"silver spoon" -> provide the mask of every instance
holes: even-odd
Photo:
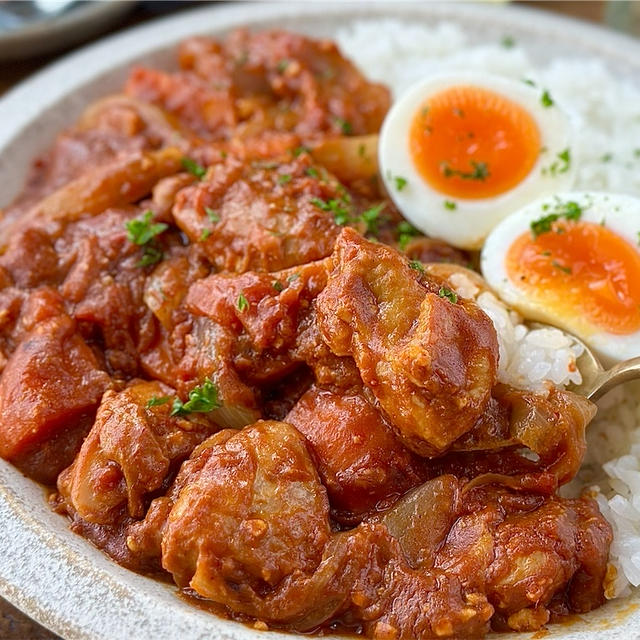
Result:
[[[605,369],[597,357],[582,340],[563,330],[564,333],[585,349],[577,359],[576,364],[582,376],[582,383],[578,385],[572,384],[568,385],[568,389],[593,401],[597,400],[614,387],[631,380],[640,379],[640,357],[635,357],[618,363],[609,369]],[[535,329],[547,329],[556,327],[536,322],[529,325]]]

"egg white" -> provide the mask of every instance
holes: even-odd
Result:
[[[639,253],[638,234],[640,230],[640,198],[625,195],[601,192],[567,192],[543,198],[529,204],[501,221],[487,238],[481,254],[481,270],[486,280],[503,301],[519,311],[526,319],[539,321],[554,325],[578,336],[607,364],[640,355],[640,332],[623,335],[615,335],[587,323],[578,313],[568,316],[532,300],[527,295],[526,290],[519,287],[518,282],[511,279],[506,270],[505,259],[509,249],[518,237],[531,230],[530,224],[546,215],[560,203],[577,202],[582,209],[580,220],[604,225],[608,229],[627,241]]]
[[[468,72],[433,76],[414,85],[394,103],[382,126],[379,145],[379,160],[380,172],[388,193],[401,212],[414,226],[430,236],[440,238],[457,247],[467,249],[479,249],[488,233],[503,218],[535,198],[571,188],[575,177],[575,168],[578,160],[572,119],[555,100],[553,105],[546,107],[542,104],[543,89],[526,83],[484,73]],[[540,132],[542,152],[529,174],[514,188],[495,197],[475,199],[452,197],[433,188],[422,177],[411,158],[409,133],[413,117],[431,96],[454,86],[476,86],[490,90],[502,95],[523,107],[535,121]],[[566,172],[552,174],[549,168],[566,148],[570,149],[571,161]],[[396,178],[405,179],[406,183],[399,190]]]

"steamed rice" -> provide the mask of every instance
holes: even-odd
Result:
[[[445,22],[429,27],[396,20],[363,20],[339,31],[336,38],[343,51],[371,78],[387,84],[396,96],[416,81],[430,74],[447,70],[482,70],[518,79],[526,78],[549,90],[554,99],[573,116],[579,131],[587,134],[580,137],[581,147],[571,149],[578,168],[575,189],[612,191],[640,196],[640,147],[640,110],[640,90],[631,83],[615,77],[600,59],[558,58],[545,67],[536,67],[522,47],[504,48],[498,43],[470,47],[468,37],[457,25]],[[603,514],[613,526],[614,535],[610,558],[614,570],[606,594],[609,599],[628,594],[631,586],[640,586],[640,383],[629,383],[612,391],[598,403],[599,410],[587,433],[588,450],[581,474],[567,490],[588,488],[596,498]],[[499,336],[500,358],[499,380],[520,387],[543,392],[551,383],[560,387],[582,381],[574,366],[581,349],[559,330],[529,330],[520,316],[506,308],[493,294],[480,291],[465,277],[452,283],[461,296],[473,297],[494,322]]]

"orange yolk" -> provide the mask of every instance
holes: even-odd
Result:
[[[530,232],[521,235],[512,245],[507,253],[505,265],[508,277],[532,301],[576,323],[586,322],[588,326],[619,335],[629,334],[640,329],[640,254],[627,240],[602,226],[593,222],[554,222],[551,231],[539,235],[535,240]]]
[[[425,180],[437,191],[450,196],[471,199],[493,197],[512,189],[528,175],[539,157],[541,145],[540,133],[532,116],[520,105],[495,92],[475,86],[460,86],[447,89],[431,97],[414,116],[409,133],[410,151],[414,165]]]

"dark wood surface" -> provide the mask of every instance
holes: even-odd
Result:
[[[60,640],[58,637],[27,617],[9,603],[0,598],[0,640]],[[611,5],[600,0],[587,1],[537,1],[524,1],[522,4],[594,22],[602,23],[607,22],[616,26],[616,15],[612,15]],[[194,2],[141,2],[122,22],[118,28],[109,30],[112,32],[138,24],[167,13],[180,11],[198,4]],[[5,64],[0,75],[0,95],[21,80],[53,61],[62,53],[29,60],[18,61]],[[619,26],[626,29],[636,28],[632,21],[626,20]],[[618,1],[614,3],[619,14],[624,4],[630,4]]]

